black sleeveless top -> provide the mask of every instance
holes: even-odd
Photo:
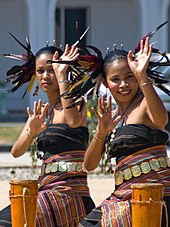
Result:
[[[47,129],[38,135],[37,141],[38,143],[38,150],[44,152],[43,160],[44,158],[44,160],[55,154],[57,154],[68,151],[79,150],[86,150],[87,145],[89,136],[87,127],[80,126],[76,128],[72,128],[67,125],[69,124],[63,123],[59,123],[57,124],[49,124]]]
[[[116,161],[118,162],[123,158],[136,152],[143,149],[158,145],[164,145],[168,142],[169,138],[169,135],[164,131],[154,129],[142,124],[127,124],[129,125],[122,126],[116,129],[116,133],[115,131],[114,136],[112,134],[113,139],[110,143],[110,152],[109,152],[111,157],[116,157]],[[110,137],[109,140],[110,142]]]

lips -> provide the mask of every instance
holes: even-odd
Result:
[[[119,91],[118,93],[124,96],[128,95],[131,91],[132,90],[121,90],[123,91]]]
[[[49,85],[52,83],[48,82],[43,82],[42,85],[46,85],[44,86]]]

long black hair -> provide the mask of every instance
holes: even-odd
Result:
[[[107,69],[107,65],[113,62],[118,59],[122,59],[127,60],[127,58],[128,52],[122,49],[114,49],[116,50],[109,51],[106,55],[103,60],[103,77],[106,78]]]

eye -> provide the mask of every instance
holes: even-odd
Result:
[[[134,77],[134,75],[133,74],[129,74],[124,78],[129,79],[130,79]]]
[[[111,81],[117,83],[115,82],[119,82],[119,78],[118,77],[115,77],[111,78]]]
[[[45,71],[41,69],[37,69],[36,73],[37,72],[39,74],[43,74],[44,72]]]

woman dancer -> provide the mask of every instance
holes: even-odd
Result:
[[[64,64],[56,64],[48,63],[53,60],[72,61],[76,60],[79,55],[78,50],[75,46],[70,47],[66,45],[64,53],[59,49],[53,46],[48,46],[40,49],[34,57],[30,54],[30,63],[35,63],[35,73],[39,87],[48,95],[48,102],[44,106],[41,100],[34,103],[33,111],[27,107],[28,119],[18,139],[12,148],[11,152],[14,157],[18,157],[22,155],[27,151],[33,140],[36,140],[38,150],[43,152],[42,160],[43,160],[41,175],[38,180],[39,186],[38,193],[36,226],[41,226],[54,227],[58,226],[69,227],[76,227],[86,214],[87,214],[94,208],[94,204],[90,196],[87,184],[87,173],[84,171],[83,162],[84,155],[88,141],[88,134],[86,114],[86,108],[85,104],[81,107],[77,106],[70,108],[66,108],[75,102],[73,99],[65,99],[60,96],[69,90],[68,70],[70,72],[68,65]],[[6,212],[10,213],[9,208],[1,214],[1,226],[3,226],[3,219],[7,219],[3,216]],[[29,64],[29,76],[32,77],[34,73],[34,68]]]
[[[111,97],[107,101],[106,96],[98,99],[98,110],[94,110],[98,120],[98,124],[91,143],[88,148],[85,154],[84,165],[88,171],[94,170],[98,165],[105,150],[110,158],[116,157],[115,182],[115,191],[86,217],[79,226],[131,226],[131,213],[130,209],[131,187],[133,183],[155,182],[163,184],[165,188],[164,193],[164,199],[167,204],[169,214],[170,212],[170,193],[168,185],[170,185],[170,170],[166,150],[166,144],[168,140],[168,136],[164,129],[168,121],[168,114],[160,98],[153,87],[153,81],[148,77],[147,70],[152,51],[152,47],[149,43],[149,36],[145,41],[141,39],[140,46],[140,50],[136,59],[133,58],[132,51],[127,52],[121,49],[116,49],[108,53],[104,59],[104,83],[109,89],[117,104],[117,108],[112,112]],[[162,226],[165,226],[165,217],[163,214],[163,219]]]

